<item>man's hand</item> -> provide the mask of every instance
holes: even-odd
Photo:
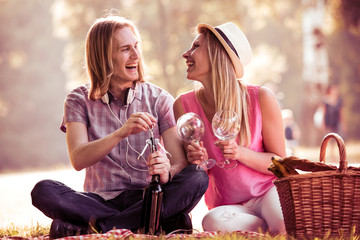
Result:
[[[148,131],[148,130],[156,125],[156,120],[153,116],[146,112],[138,112],[130,115],[128,119],[121,128],[118,129],[118,136],[122,138],[125,138],[132,134],[135,134],[144,131]]]
[[[169,177],[170,166],[171,167],[170,161],[165,154],[159,151],[153,152],[155,153],[150,154],[148,158],[147,165],[149,169],[149,174],[152,175],[159,174],[160,178],[160,183],[162,184],[166,183],[170,180]]]

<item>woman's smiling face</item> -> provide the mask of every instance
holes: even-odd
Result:
[[[191,80],[196,80],[201,82],[205,81],[209,81],[211,77],[211,68],[207,46],[205,42],[204,35],[200,33],[195,39],[192,44],[191,48],[185,52],[181,55],[186,59],[187,69],[187,78]]]

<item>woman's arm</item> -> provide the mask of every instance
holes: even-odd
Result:
[[[283,125],[283,121],[280,108],[276,98],[272,92],[268,89],[264,87],[260,87],[260,104],[262,116],[262,129],[263,139],[265,147],[265,152],[271,153],[272,155],[276,155],[282,157],[286,157],[285,138],[285,134]]]
[[[209,158],[206,150],[203,146],[203,144],[201,140],[198,145],[195,143],[189,144],[182,141],[181,140],[179,136],[180,141],[182,142],[183,148],[186,153],[186,157],[187,161],[191,164],[198,164],[202,161]],[[182,115],[186,113],[183,109],[180,98],[179,96],[175,101],[173,107],[176,122]]]
[[[222,143],[215,144],[220,147],[223,152],[225,157],[233,159],[236,159],[243,164],[260,172],[267,174],[273,174],[267,169],[271,162],[271,157],[275,155],[282,157],[286,156],[285,143],[285,139],[282,118],[280,108],[275,97],[270,90],[261,86],[259,94],[259,99],[262,117],[262,132],[265,152],[256,152],[246,147],[238,146],[234,140]]]
[[[178,135],[177,132],[176,126],[173,127],[168,129],[162,134],[163,141],[166,149],[171,155],[170,158],[169,156],[171,166],[170,170],[171,176],[173,176],[178,173],[184,168],[188,165],[188,161],[187,161],[183,147],[182,141]]]
[[[182,106],[180,96],[178,96],[175,100],[173,106],[173,108],[175,119],[176,122],[184,113],[185,115],[185,113]]]

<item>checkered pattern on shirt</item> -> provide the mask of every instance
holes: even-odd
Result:
[[[136,84],[136,93],[133,102],[129,105],[124,105],[123,101],[115,98],[109,93],[111,111],[118,117],[116,119],[109,109],[107,105],[100,100],[93,101],[88,99],[89,85],[80,86],[72,91],[66,98],[64,108],[64,115],[61,129],[66,132],[66,122],[79,122],[83,123],[87,126],[89,142],[106,136],[122,126],[131,114],[137,112],[147,112],[154,116],[157,120],[157,125],[153,130],[155,138],[160,139],[161,134],[170,128],[176,125],[175,119],[173,113],[172,106],[174,99],[169,93],[154,85],[149,83]],[[146,180],[148,173],[144,159],[137,160],[139,153],[141,153],[146,144],[146,139],[150,138],[148,132],[142,132],[128,137],[129,145],[126,139],[122,140],[106,157],[97,163],[86,169],[84,188],[85,191],[97,193],[107,200],[115,197],[124,190],[131,189],[143,189],[147,184]],[[146,160],[150,152],[148,148],[143,156]]]

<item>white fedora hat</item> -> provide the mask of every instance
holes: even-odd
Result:
[[[227,23],[214,27],[210,25],[202,23],[197,25],[198,32],[202,28],[206,28],[213,32],[214,34],[219,40],[224,47],[230,57],[235,69],[236,77],[241,79],[244,73],[243,67],[247,65],[250,61],[252,56],[252,53],[250,45],[245,35],[235,24],[231,22],[227,22]]]

